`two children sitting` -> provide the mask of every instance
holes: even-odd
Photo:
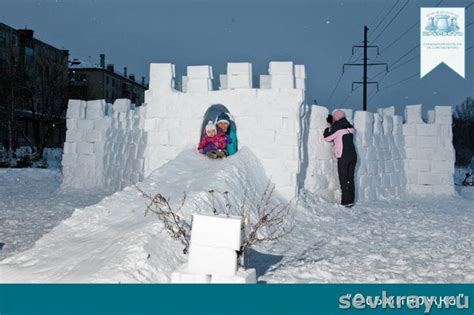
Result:
[[[227,145],[232,143],[232,140],[230,136],[226,134],[227,129],[222,127],[222,122],[218,122],[217,126],[210,120],[205,127],[205,134],[199,144],[198,149],[200,153],[204,154],[210,158],[216,159],[219,158],[224,158],[228,156]],[[226,127],[228,128],[228,124]]]

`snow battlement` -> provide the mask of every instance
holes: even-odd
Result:
[[[87,101],[75,100],[69,100],[67,115],[67,130],[62,163],[64,177],[63,184],[70,187],[79,188],[101,188],[113,192],[123,188],[129,185],[143,179],[143,166],[144,162],[143,151],[145,147],[143,127],[144,121],[144,107],[136,107],[127,99],[117,99],[113,104],[109,104],[102,100]]]
[[[64,185],[79,188],[100,187],[115,191],[140,180],[173,159],[184,150],[197,148],[204,125],[222,111],[230,113],[236,128],[239,148],[246,147],[252,151],[279,192],[286,198],[293,198],[303,189],[330,201],[337,202],[340,194],[335,157],[332,144],[324,141],[322,135],[329,111],[326,107],[304,104],[304,91],[305,69],[303,65],[295,65],[291,62],[270,62],[268,75],[260,75],[260,88],[253,88],[251,63],[228,63],[226,75],[220,75],[220,90],[212,90],[214,76],[211,66],[188,66],[180,91],[175,88],[175,65],[167,63],[150,65],[150,86],[145,96],[145,104],[137,108],[127,100],[117,100],[113,105],[101,100],[88,102],[70,99],[67,116],[67,133],[63,159]],[[374,113],[344,109],[347,117],[356,129],[355,142],[358,153],[356,176],[357,200],[367,200],[401,195],[405,192],[423,194],[453,194],[454,153],[451,126],[451,106],[438,106],[428,113],[428,124],[421,119],[421,105],[406,106],[404,124],[401,116],[396,115],[393,107],[383,108]]]
[[[411,105],[406,107],[405,114],[405,124],[401,116],[395,115],[395,107],[381,108],[375,113],[356,111],[353,116],[352,110],[344,109],[347,119],[352,122],[356,131],[354,139],[358,157],[356,168],[356,200],[373,200],[382,198],[399,196],[407,192],[417,194],[454,194],[453,178],[455,157],[452,141],[451,121],[451,106],[436,106],[433,111],[428,111],[428,117],[431,123],[425,123],[421,117],[421,105]],[[326,125],[326,118],[329,112],[325,107],[313,105],[309,114],[308,160],[304,185],[305,189],[330,201],[337,202],[340,198],[339,182],[337,176],[337,164],[332,151],[332,145],[324,141],[322,135]]]

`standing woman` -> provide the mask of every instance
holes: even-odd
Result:
[[[355,189],[354,178],[355,168],[357,161],[357,155],[353,141],[354,128],[345,117],[345,113],[341,110],[335,110],[332,115],[328,116],[327,121],[329,125],[324,131],[324,140],[330,142],[334,142],[335,146],[335,153],[337,158],[338,174],[342,193],[341,204],[347,207],[351,207],[354,205],[355,195]]]

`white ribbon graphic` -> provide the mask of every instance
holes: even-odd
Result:
[[[421,8],[420,15],[420,78],[422,78],[441,63],[444,63],[462,77],[465,78],[465,8],[436,8]]]

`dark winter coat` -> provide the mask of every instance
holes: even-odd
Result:
[[[323,134],[324,140],[330,142],[334,141],[335,145],[335,152],[337,158],[345,158],[349,159],[356,158],[357,156],[355,148],[353,141],[354,127],[349,123],[345,117],[335,121],[333,125],[325,129]]]

